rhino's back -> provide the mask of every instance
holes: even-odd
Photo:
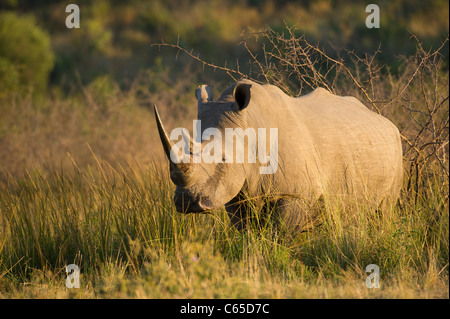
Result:
[[[395,125],[382,116],[368,109],[354,97],[340,97],[319,88],[309,94],[299,98],[290,98],[287,106],[294,119],[295,125],[304,129],[299,130],[301,136],[295,136],[299,153],[303,154],[299,160],[305,164],[302,168],[317,187],[334,194],[350,194],[374,198],[378,201],[391,195],[396,198],[400,188],[402,172],[402,152],[399,132]]]

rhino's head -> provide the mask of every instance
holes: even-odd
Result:
[[[155,115],[160,137],[166,154],[170,162],[170,178],[176,186],[174,201],[178,212],[189,213],[198,213],[207,212],[214,208],[221,207],[235,197],[243,187],[245,180],[245,164],[236,162],[231,158],[227,158],[224,140],[222,146],[222,157],[218,161],[206,162],[202,159],[199,163],[194,160],[193,144],[195,143],[191,137],[191,154],[177,155],[185,158],[177,160],[177,165],[171,158],[171,151],[174,145],[165,131],[155,105]],[[212,100],[212,87],[203,85],[195,90],[198,101],[198,115],[197,119],[201,121],[201,136],[205,137],[205,129],[220,131],[223,137],[226,128],[246,128],[246,108],[250,101],[250,90],[251,84],[239,83],[224,92],[221,98],[217,101]],[[206,145],[212,138],[208,140],[203,140],[196,146],[198,150],[204,151]]]

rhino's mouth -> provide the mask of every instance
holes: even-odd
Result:
[[[174,201],[177,212],[184,213],[209,213],[213,208],[212,203],[208,197],[204,196],[193,196],[187,192],[183,192],[175,191]]]

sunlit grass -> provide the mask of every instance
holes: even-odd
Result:
[[[271,224],[250,225],[247,231],[239,232],[233,228],[224,210],[215,211],[213,215],[182,215],[175,211],[172,201],[174,187],[168,178],[167,169],[156,164],[145,168],[131,165],[114,168],[107,163],[97,160],[97,165],[79,169],[74,161],[72,170],[52,169],[36,169],[22,178],[10,177],[0,184],[0,290],[3,297],[62,297],[107,298],[111,297],[200,298],[383,297],[448,297],[448,186],[437,174],[429,180],[427,193],[415,203],[402,194],[403,206],[383,215],[360,208],[357,212],[350,212],[344,207],[332,212],[324,212],[321,225],[308,232],[290,236],[281,235]],[[73,262],[81,267],[81,288],[69,290],[65,286],[65,266]],[[381,271],[381,289],[368,289],[365,285],[365,267],[369,264],[377,264]]]

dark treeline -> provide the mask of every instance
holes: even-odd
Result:
[[[67,1],[2,0],[0,4],[0,79],[9,85],[5,90],[11,90],[20,85],[38,85],[40,90],[48,80],[51,86],[65,89],[80,81],[88,83],[100,76],[108,75],[122,86],[129,84],[144,70],[150,69],[156,74],[163,68],[171,68],[171,76],[174,80],[191,60],[182,54],[175,60],[177,51],[165,48],[160,50],[151,44],[163,42],[176,43],[200,55],[203,60],[233,68],[239,67],[243,72],[248,72],[250,57],[241,43],[242,39],[266,27],[281,32],[287,26],[295,26],[298,33],[305,34],[311,43],[318,43],[333,57],[338,57],[340,52],[350,50],[360,53],[374,53],[379,47],[382,52],[378,57],[382,64],[389,66],[390,71],[395,73],[400,66],[400,56],[411,55],[417,44],[409,39],[412,32],[416,34],[425,47],[438,47],[448,32],[449,5],[447,1],[377,1],[380,8],[380,29],[368,29],[365,24],[367,3],[338,0],[302,1],[252,1],[228,2],[220,0],[208,1],[171,1],[104,0],[94,1],[77,0],[82,17],[80,29],[67,29],[65,25]],[[23,70],[34,64],[34,60],[44,61],[44,65],[37,72],[33,81]],[[198,77],[215,81],[227,78],[226,74],[205,73]],[[262,49],[262,41],[249,41],[256,53]],[[15,40],[28,34],[28,43]],[[17,74],[12,79],[10,74]]]

